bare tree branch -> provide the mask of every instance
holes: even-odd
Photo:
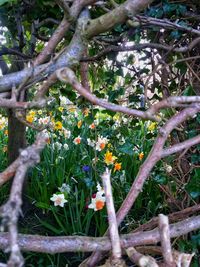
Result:
[[[183,210],[169,214],[168,213],[168,217],[171,224],[172,223],[182,220],[183,220],[188,217],[195,214],[196,213],[200,211],[200,204],[199,204],[187,208]],[[154,229],[158,224],[158,217],[155,217],[146,223],[142,225],[141,225],[132,231],[132,232],[136,232],[150,230]]]
[[[190,139],[185,141],[172,146],[168,148],[165,148],[162,153],[162,157],[166,157],[174,153],[180,152],[181,150],[190,148],[191,147],[200,143],[200,135],[198,135]]]
[[[89,21],[89,22],[86,29],[85,34],[87,38],[91,38],[103,32],[105,32],[111,29],[117,24],[119,24],[124,22],[131,16],[129,15],[133,16],[140,12],[140,11],[145,9],[153,0],[127,0],[124,4],[120,5],[113,10],[102,16],[96,19]]]
[[[131,46],[121,45],[123,46],[116,46],[112,45],[99,52],[97,55],[90,57],[84,57],[80,60],[84,62],[93,61],[99,60],[100,58],[105,57],[108,53],[112,52],[116,52],[135,51],[133,50],[140,51],[148,48],[152,49],[156,49],[169,51],[173,52],[184,53],[189,51],[195,47],[200,41],[200,37],[199,37],[194,40],[187,46],[181,47],[174,47],[169,45],[165,45],[156,43],[147,43],[135,44]]]
[[[199,35],[200,35],[200,31],[192,28],[193,27],[184,26],[176,22],[172,22],[166,19],[159,19],[151,17],[141,16],[137,15],[134,19],[138,19],[138,22],[143,23],[149,25],[153,25],[161,27],[165,29],[175,29],[187,32],[188,33]]]
[[[28,235],[18,234],[18,242],[19,246],[22,251],[31,251],[35,252],[55,254],[55,253],[72,252],[89,252],[98,250],[101,251],[109,251],[111,248],[111,244],[108,237],[98,237],[72,236],[52,236]],[[136,246],[151,244],[157,244],[160,240],[160,236],[159,231],[156,227],[153,231],[141,232],[130,234],[121,235],[120,238],[122,247],[125,248]],[[200,215],[192,217],[180,222],[170,225],[170,238],[172,238],[180,236],[196,230],[200,228]],[[4,250],[9,246],[9,233],[0,233],[0,248]]]

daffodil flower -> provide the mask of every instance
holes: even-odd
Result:
[[[105,155],[104,156],[104,162],[108,165],[114,164],[114,161],[118,158],[115,156],[113,156],[112,152],[107,151]]]
[[[65,198],[64,194],[54,194],[52,195],[54,196],[49,199],[54,202],[54,206],[57,206],[64,207],[64,205],[67,201],[68,202]]]
[[[83,139],[79,136],[75,138],[73,142],[76,146],[77,145],[81,143],[81,139]]]
[[[88,208],[93,209],[95,210],[93,211],[97,211],[103,209],[104,205],[105,207],[105,202],[106,200],[104,196],[102,196],[102,194],[98,192],[97,192],[96,196],[93,198],[92,198],[91,202],[88,206]]]

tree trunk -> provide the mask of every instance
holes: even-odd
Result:
[[[18,156],[19,154],[19,150],[25,147],[26,145],[26,135],[25,137],[26,131],[26,126],[22,123],[16,118],[14,113],[13,110],[9,110],[8,113],[8,164],[12,163]]]

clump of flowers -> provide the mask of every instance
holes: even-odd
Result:
[[[100,185],[101,184],[97,184],[97,193],[93,195],[93,196],[91,200],[91,202],[88,206],[88,208],[93,209],[95,211],[102,210],[105,205],[105,200],[106,202],[105,196],[103,196],[105,193],[103,189]]]
[[[64,204],[68,202],[65,198],[65,195],[63,194],[53,194],[53,196],[49,199],[54,202],[54,206],[57,206],[64,207]]]
[[[52,146],[53,149],[58,149],[59,151],[62,147],[62,143],[59,142],[55,142]]]
[[[45,125],[49,123],[50,123],[50,117],[46,116],[48,117],[40,118],[39,118],[38,122],[41,124],[45,124]]]
[[[73,142],[76,146],[77,145],[81,143],[81,139],[83,139],[79,136],[75,138]]]

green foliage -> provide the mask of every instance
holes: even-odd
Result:
[[[0,0],[0,6],[4,5],[5,3],[9,3],[16,2],[16,0]]]

